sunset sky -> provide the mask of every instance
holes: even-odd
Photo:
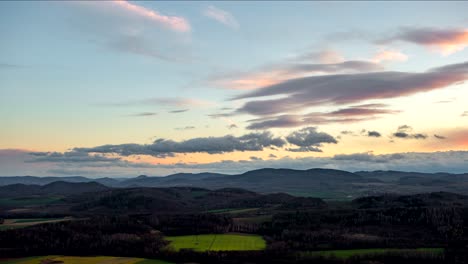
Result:
[[[468,2],[245,2],[205,2],[69,1],[59,2],[1,1],[0,9],[0,176],[26,175],[51,176],[80,175],[92,177],[152,175],[160,176],[178,172],[203,172],[239,173],[264,167],[305,169],[317,167],[351,170],[405,170],[431,172],[468,172],[468,7]]]

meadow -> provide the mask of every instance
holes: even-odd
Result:
[[[118,257],[103,256],[89,257],[62,256],[61,256],[42,256],[38,257],[33,257],[17,259],[6,260],[2,261],[0,258],[0,262],[6,264],[31,264],[52,263],[75,264],[170,264],[172,263],[159,260],[151,259],[136,258]]]
[[[266,242],[260,235],[236,234],[204,234],[202,235],[174,236],[166,237],[166,240],[170,241],[168,248],[172,250],[178,251],[182,249],[191,249],[198,252],[209,251],[239,251],[260,250],[264,250],[266,247]]]

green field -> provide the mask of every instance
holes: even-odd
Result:
[[[172,250],[178,251],[182,249],[190,249],[201,252],[204,251],[236,251],[259,250],[264,250],[266,247],[266,242],[261,236],[244,234],[205,234],[203,235],[175,236],[170,236],[165,238],[170,242],[168,248]]]
[[[424,253],[438,255],[442,255],[445,249],[441,248],[426,248],[404,249],[380,248],[373,249],[362,249],[340,250],[314,251],[303,252],[299,254],[303,257],[335,257],[341,259],[347,259],[354,256],[376,255],[387,254],[419,254]]]
[[[0,260],[1,263],[8,264],[39,264],[43,261],[50,260],[57,261],[61,261],[65,264],[170,264],[172,263],[159,260],[147,259],[138,258],[116,257],[103,256],[89,257],[58,256],[44,256],[40,257],[33,257],[17,259],[5,260]]]

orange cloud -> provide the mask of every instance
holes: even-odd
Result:
[[[371,60],[377,63],[384,61],[406,61],[408,58],[409,57],[405,54],[397,50],[394,50],[380,49],[373,57]]]

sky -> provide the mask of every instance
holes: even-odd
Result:
[[[70,175],[127,177],[141,174],[159,176],[180,172],[217,172],[233,174],[266,167],[304,169],[317,167],[350,170],[396,170],[463,173],[468,171],[468,17],[468,2],[395,2],[330,2],[274,2],[134,1],[36,1],[0,1],[0,175],[66,176]]]

